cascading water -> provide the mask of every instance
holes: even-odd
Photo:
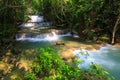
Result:
[[[46,41],[55,41],[64,36],[71,36],[71,34],[70,33],[59,35],[54,32],[51,32],[51,33],[37,34],[33,33],[35,34],[31,33],[20,33],[16,35],[16,40],[19,41],[28,41],[33,42]]]
[[[34,34],[26,33],[28,34],[24,33],[16,35],[16,40],[19,41],[29,41],[33,42],[40,41],[54,41],[58,39],[58,37],[53,31],[52,33],[40,34]],[[54,34],[53,35],[53,33],[54,33]]]
[[[27,16],[31,18],[32,19],[27,22],[43,22],[44,21],[43,16],[35,15],[29,15]]]
[[[57,40],[58,38],[58,37],[55,32],[52,32],[52,35],[47,35],[45,39],[47,40],[54,41],[52,40]]]
[[[44,22],[43,16],[35,15],[29,15],[28,17],[32,20],[27,21],[27,22],[20,25],[23,31],[23,32],[20,33],[16,35],[16,40],[18,41],[22,41],[26,40],[31,41],[44,41],[48,39],[46,38],[52,38],[52,40],[54,36],[54,40],[56,36],[55,37],[55,32],[54,34],[52,33],[48,33],[40,34],[40,30],[42,30],[46,28],[47,26],[49,28],[50,27],[50,23],[48,22]],[[37,31],[37,35],[36,33]],[[52,36],[50,36],[51,34]]]
[[[32,20],[29,20],[25,23],[24,23],[19,26],[26,27],[34,27],[32,26],[36,27],[45,26],[50,26],[50,23],[48,22],[44,22],[43,16],[35,15],[28,15],[28,17]]]
[[[20,25],[20,26],[22,29],[22,31],[16,35],[16,40],[19,41],[29,41],[33,42],[42,41],[54,41],[58,39],[60,38],[58,37],[67,36],[71,36],[71,34],[66,32],[68,34],[65,34],[65,33],[61,35],[62,34],[56,34],[61,32],[53,31],[47,32],[47,30],[47,29],[50,30],[51,26],[49,22],[44,22],[44,20],[43,16],[35,15],[30,15],[28,16],[32,19],[28,21],[27,22]],[[41,33],[43,30],[44,32],[42,33]],[[44,31],[45,30],[46,30],[46,31]]]
[[[115,76],[115,80],[119,80],[120,78],[119,74],[120,76],[120,48],[118,48],[114,46],[108,44],[105,46],[100,48],[99,50],[95,51],[85,50],[81,50],[79,49],[74,51],[73,53],[76,55],[77,55],[78,59],[83,60],[83,62],[79,64],[81,68],[85,67],[89,67],[92,62],[96,63],[97,64],[101,65],[105,68],[107,68],[105,69],[113,75],[114,78]],[[88,54],[87,58],[86,56],[86,51]],[[82,53],[84,54],[81,54]]]
[[[33,15],[29,17],[32,19],[30,20],[26,23],[22,23],[24,24],[20,25],[22,29],[22,31],[16,35],[16,39],[18,42],[18,47],[23,49],[24,46],[24,49],[30,49],[44,47],[52,45],[52,41],[53,42],[57,40],[62,38],[60,37],[64,37],[65,38],[61,40],[70,41],[76,42],[77,37],[80,37],[76,35],[71,35],[68,30],[64,31],[63,30],[61,31],[52,31],[50,28],[50,23],[48,22],[44,22],[43,16]],[[81,67],[86,67],[90,65],[92,61],[93,62],[99,64],[106,68],[108,71],[109,72],[117,79],[114,80],[118,80],[120,79],[119,74],[120,76],[120,69],[119,65],[120,67],[119,61],[120,63],[120,49],[115,47],[111,45],[107,45],[105,46],[100,48],[100,50],[96,51],[84,50],[80,51],[82,50],[75,50],[73,53],[78,56],[78,59],[82,59],[83,61],[83,63],[79,64]],[[48,29],[51,31],[44,31],[44,29]],[[80,52],[84,52],[83,54],[79,54]],[[74,36],[74,40],[73,38]],[[79,44],[78,42],[77,44]],[[87,54],[87,58],[86,56]]]

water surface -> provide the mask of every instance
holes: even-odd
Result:
[[[79,57],[77,58],[84,60],[84,62],[79,65],[82,67],[88,67],[91,63],[92,62],[93,62],[102,66],[116,79],[114,80],[120,80],[120,75],[119,77],[120,73],[120,48],[118,48],[114,46],[107,44],[106,46],[102,47],[98,50],[97,51],[83,50],[82,50],[85,54],[86,52],[87,51],[89,55],[89,57],[88,55],[86,59],[85,55],[82,55],[78,53],[82,51],[81,50],[77,50],[73,52],[76,54],[79,54],[77,56]]]

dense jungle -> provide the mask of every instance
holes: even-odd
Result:
[[[82,49],[96,51],[100,49],[104,46],[111,47],[107,50],[112,52],[108,58],[102,60],[106,61],[113,58],[116,60],[116,64],[120,61],[120,5],[120,0],[0,0],[0,80],[119,80],[119,77],[115,77],[110,73],[115,71],[106,70],[103,65],[92,62],[89,68],[83,67],[82,69],[82,65],[77,65],[86,62],[82,59],[78,59],[78,55],[74,55],[73,53],[76,49],[80,48],[81,51],[78,53],[85,56],[89,56],[89,52],[82,51]],[[66,33],[70,33],[70,37],[64,37],[66,39],[59,39],[55,41],[47,42],[43,41],[43,42],[37,40],[33,42],[27,41],[18,41],[16,35],[23,34],[21,39],[26,38],[26,34],[32,35],[32,41],[37,34],[41,35],[45,33],[51,32],[51,36],[65,35]],[[32,26],[28,31],[28,27],[21,27],[21,24],[29,22],[31,20],[30,15],[36,15],[44,17],[44,21],[40,22],[48,22],[47,26],[44,25],[40,26],[38,24],[37,28]],[[42,27],[46,29],[38,30],[39,27],[41,29]],[[120,74],[120,73],[115,72],[115,76],[116,75]],[[39,24],[38,22],[30,22],[32,23]],[[78,38],[73,38],[75,34]],[[114,52],[114,47],[116,47],[116,52]],[[106,64],[112,65],[111,62]],[[23,32],[23,28],[27,30]],[[98,53],[91,53],[96,55]],[[36,29],[39,31],[34,31]],[[48,37],[51,39],[52,37]],[[58,30],[59,32],[55,31]],[[115,65],[118,66],[119,68],[119,65]],[[105,54],[100,54],[103,55]]]

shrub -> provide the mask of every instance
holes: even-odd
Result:
[[[97,80],[111,80],[105,75],[109,73],[107,72],[100,66],[96,64],[92,64],[89,70],[86,69],[86,71],[81,71],[80,67],[77,64],[78,60],[73,60],[72,64],[74,65],[68,65],[67,63],[63,62],[63,61],[59,55],[57,55],[56,51],[54,49],[47,47],[49,48],[41,48],[41,49],[37,51],[39,55],[38,55],[30,66],[31,68],[31,70],[25,74],[24,78],[28,80],[28,79],[31,80],[39,79],[44,80],[94,80],[92,79]],[[81,63],[81,60],[80,61]]]
[[[38,78],[45,80],[43,79],[48,80],[48,79],[57,80],[64,80],[69,79],[67,80],[74,78],[80,78],[80,71],[79,67],[75,66],[70,66],[62,61],[61,57],[57,55],[56,51],[53,49],[48,47],[48,48],[43,49],[42,47],[39,51],[38,50],[39,54],[37,58],[36,57],[33,63],[31,65],[31,71],[26,73],[25,75],[25,79],[35,80],[33,79]]]

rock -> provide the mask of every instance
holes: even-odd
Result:
[[[67,59],[65,58],[61,58],[65,61],[67,61]]]
[[[60,53],[61,56],[66,60],[70,59],[71,58],[75,57],[75,54],[74,56],[73,52],[75,49],[74,48],[70,48],[70,49],[65,50],[61,52]]]
[[[55,45],[65,45],[64,41],[57,41],[56,40]]]

